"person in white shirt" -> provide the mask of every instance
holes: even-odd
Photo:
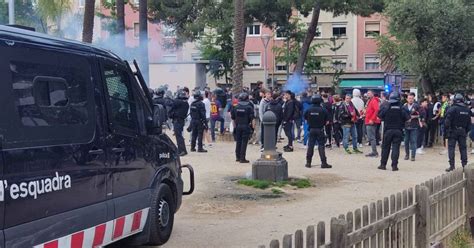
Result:
[[[356,123],[355,122],[357,133],[357,142],[359,145],[359,147],[362,147],[363,133],[364,118],[365,116],[364,110],[365,104],[363,100],[361,98],[361,93],[359,89],[354,89],[352,93],[353,95],[352,102],[357,110],[360,114],[360,116]]]
[[[209,129],[211,112],[211,102],[209,98],[210,97],[210,93],[209,91],[205,91],[203,102],[205,106],[206,112],[206,127],[207,127],[204,131],[204,138],[209,145],[209,146],[213,146],[211,144],[211,141]]]

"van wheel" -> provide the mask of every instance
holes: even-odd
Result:
[[[150,245],[161,245],[167,242],[171,235],[174,221],[175,207],[175,203],[172,191],[168,185],[161,183],[152,198],[149,218],[150,228],[150,238],[149,236]]]

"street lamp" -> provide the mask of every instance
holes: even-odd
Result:
[[[267,80],[268,76],[267,59],[267,49],[269,42],[271,38],[271,36],[267,34],[263,34],[261,37],[262,42],[264,46],[264,66],[265,82],[267,85],[268,88],[269,86]]]
[[[9,24],[11,25],[15,24],[14,11],[14,0],[9,0],[8,3],[9,20]]]

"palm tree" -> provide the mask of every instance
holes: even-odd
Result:
[[[119,41],[118,39],[119,44],[121,44],[125,45],[125,5],[124,0],[116,0],[116,8],[117,28],[117,32],[119,36]]]
[[[310,46],[316,34],[319,17],[321,9],[321,0],[316,0],[314,4],[311,22],[310,22],[300,53],[293,74],[296,75],[301,75],[303,71],[304,63],[305,63]]]
[[[232,90],[235,94],[241,91],[243,86],[243,70],[244,58],[245,36],[244,9],[244,0],[234,0],[234,35],[233,58],[233,75],[232,73],[233,81],[233,86]]]
[[[140,56],[141,68],[143,75],[144,78],[146,82],[149,82],[149,76],[148,71],[149,73],[148,46],[148,35],[147,31],[148,19],[148,1],[146,0],[139,0],[139,31],[140,49],[139,49],[141,53]]]
[[[83,25],[82,40],[83,42],[92,43],[93,37],[94,22],[95,6],[95,0],[85,0],[84,15]]]
[[[50,22],[56,24],[56,34],[60,36],[61,34],[61,26],[62,16],[66,13],[71,9],[72,1],[70,0],[51,0],[49,1],[37,1],[37,7],[36,9],[43,22],[47,23]],[[46,29],[49,29],[48,25]]]

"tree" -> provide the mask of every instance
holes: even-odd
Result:
[[[15,23],[21,25],[32,27],[38,31],[46,33],[47,29],[45,23],[38,14],[33,4],[33,0],[24,0],[20,1],[15,1]],[[0,24],[8,24],[8,1],[0,1]]]
[[[174,28],[176,35],[174,46],[178,46],[187,41],[196,41],[201,42],[200,49],[204,59],[214,61],[221,61],[221,67],[212,66],[214,74],[218,78],[225,76],[226,80],[231,78],[226,76],[230,73],[233,75],[233,58],[229,59],[228,49],[234,47],[234,38],[231,31],[234,29],[234,0],[150,0],[151,15],[153,19]],[[292,12],[293,0],[281,0],[277,1],[257,0],[244,0],[244,10],[243,40],[245,40],[246,30],[247,25],[252,23],[256,20],[271,28],[282,26],[286,26],[290,17]],[[212,44],[209,40],[214,40],[218,43]],[[242,43],[243,50],[246,43]],[[207,35],[210,31],[213,35]]]
[[[301,22],[301,20],[297,18],[292,18],[292,20],[286,27],[278,29],[277,32],[279,32],[283,35],[287,37],[286,43],[289,43],[288,46],[274,46],[273,49],[276,58],[276,62],[285,62],[289,66],[296,64],[302,47],[302,44],[307,32],[307,25]],[[317,56],[316,58],[317,50],[323,46],[328,45],[324,43],[320,43],[311,45],[308,49],[309,56],[305,63],[304,73],[309,74],[313,73],[322,69],[322,65],[323,59]]]
[[[420,76],[422,89],[426,93],[432,93],[438,91],[471,90],[474,85],[474,26],[471,22],[474,18],[474,5],[468,1],[462,0],[398,0],[389,3],[384,14],[390,19],[389,36],[379,38],[379,51],[382,55],[383,61],[390,64],[392,68],[405,73],[414,73]]]
[[[95,4],[95,0],[85,0],[84,15],[82,38],[82,42],[92,43],[93,37],[94,22]]]
[[[243,79],[244,57],[245,38],[244,7],[244,0],[234,0],[234,22],[233,20],[234,27],[233,31],[234,35],[233,58],[233,83],[232,92],[236,93],[241,91],[243,86]]]
[[[302,13],[307,15],[311,9],[312,11],[312,16],[310,24],[309,24],[307,33],[303,43],[299,57],[294,70],[294,74],[299,75],[303,72],[303,68],[306,60],[309,49],[317,31],[317,27],[321,10],[331,12],[336,16],[351,13],[358,15],[367,16],[375,12],[378,12],[382,10],[384,5],[382,0],[307,0],[302,3],[299,9]]]
[[[149,69],[148,46],[148,1],[146,0],[139,0],[139,32],[140,48],[141,54],[140,58],[141,64],[141,71],[142,69],[143,76],[146,82],[149,82]]]
[[[116,0],[116,4],[117,24],[117,32],[119,35],[119,44],[123,44],[125,47],[125,1],[123,0]]]
[[[41,18],[45,24],[47,33],[51,30],[51,27],[47,25],[48,22],[52,22],[56,25],[55,32],[57,36],[62,36],[62,32],[61,23],[63,15],[71,10],[72,0],[51,0],[47,1],[43,0],[44,1],[37,1],[36,10]]]

